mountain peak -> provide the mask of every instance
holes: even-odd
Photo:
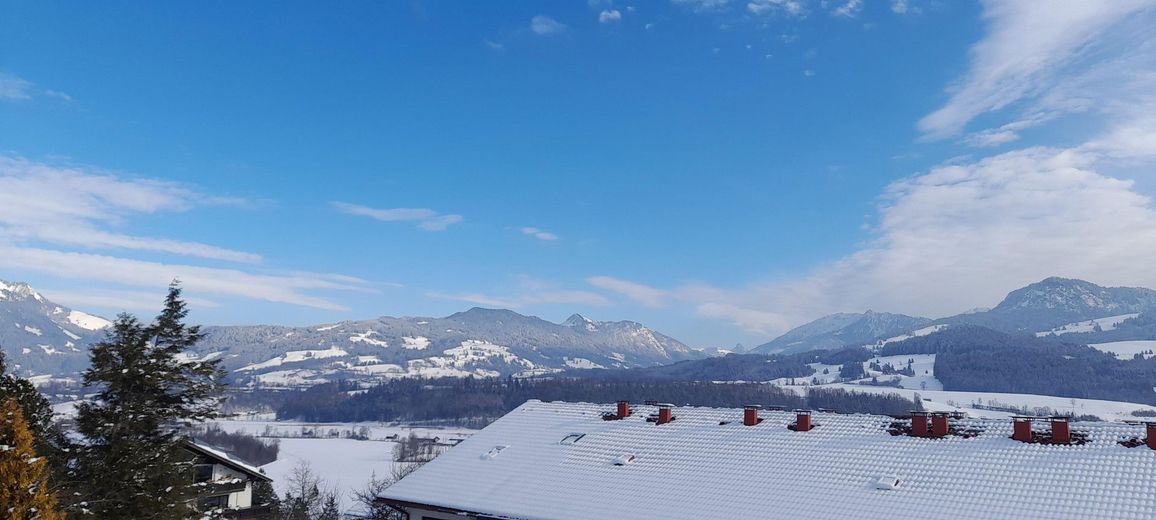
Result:
[[[43,296],[33,289],[29,284],[21,282],[8,282],[0,279],[0,300],[6,300],[15,301],[28,299],[30,298],[39,301],[44,301]]]
[[[582,328],[589,331],[597,331],[597,322],[580,314],[575,313],[562,323],[563,326],[574,328]]]
[[[1156,292],[1149,289],[1121,287],[1104,287],[1084,280],[1055,277],[1050,277],[1011,292],[992,310],[1000,312],[1031,310],[1056,310],[1076,313],[1097,312],[1131,312],[1135,309],[1146,307],[1156,304]]]

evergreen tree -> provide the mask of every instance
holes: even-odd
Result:
[[[178,430],[182,423],[213,418],[220,401],[222,371],[217,360],[204,362],[182,360],[179,355],[194,346],[201,337],[200,328],[182,323],[188,312],[175,281],[169,288],[164,308],[153,324],[145,325],[129,314],[119,315],[103,341],[91,347],[91,366],[83,375],[85,385],[100,389],[95,399],[78,406],[77,428],[86,441],[78,448],[77,477],[84,484],[73,508],[92,513],[99,518],[171,519],[187,518],[201,489],[192,485],[191,454],[180,448]]]
[[[41,442],[49,437],[48,433],[52,426],[52,417],[53,413],[49,402],[35,387],[29,380],[7,373],[5,355],[0,351],[0,402],[12,399],[18,403],[27,422],[38,444],[38,450]]]
[[[11,520],[61,520],[65,517],[57,510],[57,498],[51,493],[48,483],[48,461],[43,457],[39,457],[35,451],[33,435],[23,413],[21,405],[14,399],[6,399],[0,405],[0,505]]]

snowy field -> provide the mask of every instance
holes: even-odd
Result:
[[[868,381],[873,377],[877,377],[879,381],[886,381],[898,378],[900,387],[908,389],[921,390],[943,390],[943,384],[936,379],[934,372],[935,354],[909,354],[902,355],[874,357],[862,363],[867,377],[856,381]],[[821,385],[825,385],[837,382],[840,377],[840,365],[826,365],[819,363],[812,363],[807,365],[816,371],[813,376],[790,378],[779,378],[767,382],[780,386],[800,386],[812,385],[815,380]],[[881,372],[872,370],[869,365],[876,363],[881,366],[890,364],[897,370],[907,368],[909,359],[912,363],[911,367],[915,374],[914,376],[891,374],[886,375]]]
[[[1052,335],[1061,335],[1071,333],[1084,333],[1096,331],[1097,326],[1100,330],[1107,331],[1114,330],[1119,324],[1128,319],[1135,318],[1139,314],[1126,314],[1072,323],[1067,324],[1049,331],[1035,333],[1037,337],[1042,337]]]
[[[1115,354],[1118,359],[1127,360],[1133,359],[1134,355],[1141,352],[1145,358],[1150,358],[1154,356],[1146,352],[1151,350],[1156,353],[1156,341],[1150,340],[1135,340],[1133,341],[1124,341],[1094,344],[1089,344],[1088,346],[1101,351]]]
[[[445,441],[464,439],[476,431],[462,428],[412,428],[402,425],[372,422],[366,423],[316,423],[261,420],[221,420],[215,422],[224,430],[232,432],[243,431],[253,435],[300,436],[303,431],[312,430],[324,435],[333,430],[340,432],[368,429],[369,441],[340,438],[279,438],[280,448],[278,460],[261,467],[272,479],[279,494],[284,494],[284,486],[296,466],[303,461],[308,463],[316,474],[323,478],[327,487],[336,490],[341,496],[343,511],[354,507],[352,492],[363,488],[374,474],[381,478],[391,476],[394,463],[392,457],[395,443],[386,439],[391,436],[406,437],[412,432],[421,437],[437,437]]]
[[[973,417],[998,419],[1009,418],[1014,414],[1008,412],[970,408],[970,404],[978,401],[987,406],[993,402],[1001,406],[1030,407],[1028,408],[1047,407],[1062,413],[1072,413],[1076,415],[1090,414],[1109,421],[1138,420],[1143,419],[1130,414],[1137,410],[1154,410],[1156,407],[1134,403],[1023,394],[972,392],[909,389],[849,384],[822,385],[822,388],[835,388],[868,393],[895,393],[910,399],[917,394],[923,399],[923,407],[930,411],[962,411]],[[787,388],[802,394],[806,392],[808,387],[802,386],[788,386]]]

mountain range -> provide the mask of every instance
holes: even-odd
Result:
[[[191,360],[220,358],[234,383],[297,386],[339,378],[376,380],[412,376],[498,376],[553,373],[568,368],[621,368],[649,366],[705,357],[704,353],[638,323],[627,321],[598,321],[576,314],[560,324],[506,310],[476,308],[441,318],[411,317],[387,317],[304,327],[268,326],[206,326],[204,338],[188,356]],[[76,380],[89,361],[87,346],[101,339],[110,321],[53,303],[25,283],[0,282],[0,345],[12,368],[22,375]]]
[[[756,353],[793,353],[811,350],[875,344],[936,331],[948,326],[975,325],[1011,334],[1046,334],[1055,329],[1081,322],[1119,316],[1121,321],[1156,310],[1156,291],[1145,288],[1121,287],[1103,287],[1083,280],[1051,277],[1010,292],[997,306],[938,319],[932,319],[880,312],[832,314],[797,327],[774,339],[751,350]],[[1103,341],[1119,341],[1123,339],[1152,339],[1148,333],[1137,329],[1138,322],[1122,324],[1121,331],[1136,330],[1136,334],[1117,332]],[[1088,331],[1065,338],[1074,341],[1095,342],[1104,331],[1094,331],[1090,326]]]

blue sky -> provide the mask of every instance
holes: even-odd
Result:
[[[1152,2],[1087,3],[894,1],[712,0],[637,3],[597,0],[589,2],[398,2],[195,4],[3,2],[0,47],[0,279],[28,281],[59,302],[101,314],[153,311],[167,279],[182,278],[199,322],[308,324],[385,315],[444,315],[476,305],[507,308],[557,321],[576,311],[598,319],[635,319],[697,346],[758,343],[828,312],[878,310],[937,316],[995,304],[1010,289],[1052,275],[1083,277],[1099,283],[1156,286],[1156,274],[1144,266],[1156,246],[1151,162],[1156,153],[1156,103]]]

